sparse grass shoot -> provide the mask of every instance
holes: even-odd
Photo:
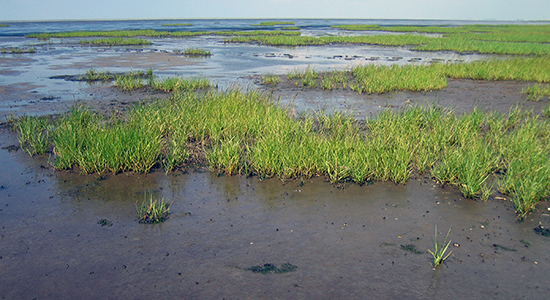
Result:
[[[429,248],[428,251],[432,254],[433,258],[433,265],[434,269],[438,267],[443,261],[447,259],[452,252],[451,250],[446,256],[445,253],[446,253],[451,242],[452,241],[448,239],[452,226],[450,227],[448,232],[443,243],[444,244],[439,244],[438,239],[437,225],[435,228],[435,234],[434,238],[432,242],[434,246],[434,251],[432,252]]]

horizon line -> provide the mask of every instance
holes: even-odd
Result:
[[[190,17],[188,18],[118,18],[108,19],[110,18],[102,19],[101,18],[95,19],[91,18],[89,19],[44,19],[22,20],[0,20],[0,22],[6,23],[7,22],[60,22],[103,21],[149,21],[172,20],[276,20],[280,19],[295,20],[409,20],[442,21],[458,21],[501,22],[550,22],[550,20],[537,20],[515,19],[447,19],[425,18],[320,18],[294,18],[290,17],[254,18],[223,17]]]

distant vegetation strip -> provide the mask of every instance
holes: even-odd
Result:
[[[488,41],[474,40],[459,36],[441,37],[434,37],[412,34],[405,34],[401,35],[373,35],[351,36],[323,36],[319,37],[305,36],[251,36],[241,37],[237,36],[227,39],[226,42],[245,43],[255,43],[276,46],[303,46],[339,44],[364,44],[390,46],[410,46],[413,50],[432,51],[452,51],[460,53],[508,54],[515,55],[541,55],[550,54],[550,44],[542,43],[512,42]]]
[[[108,38],[106,39],[83,40],[80,41],[80,44],[84,45],[99,46],[107,46],[128,45],[150,45],[153,43],[147,40],[134,38]]]
[[[299,32],[275,30],[271,31],[256,30],[244,31],[199,31],[195,32],[189,31],[168,31],[146,30],[126,30],[120,31],[116,30],[114,31],[80,31],[51,33],[40,33],[27,35],[26,37],[31,38],[47,39],[52,38],[62,38],[85,37],[163,37],[183,37],[207,35],[239,36],[254,35],[300,35]]]
[[[9,25],[5,24],[0,24],[0,27],[9,27]]]

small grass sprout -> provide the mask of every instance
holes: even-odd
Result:
[[[432,255],[434,260],[433,259],[433,263],[434,269],[438,267],[443,261],[447,259],[452,252],[451,250],[446,256],[445,254],[448,249],[449,245],[451,244],[451,240],[448,239],[452,226],[450,227],[443,244],[440,245],[438,241],[437,233],[437,225],[435,228],[435,235],[433,240],[432,241],[434,245],[434,251],[428,250]]]
[[[155,199],[154,201],[152,194],[148,198],[146,193],[145,198],[141,205],[136,204],[136,209],[139,216],[139,223],[150,224],[160,223],[165,221],[169,215],[170,205],[165,202],[163,198],[159,200]]]
[[[278,84],[280,80],[279,76],[271,74],[265,74],[261,76],[261,84],[268,85],[274,85]]]

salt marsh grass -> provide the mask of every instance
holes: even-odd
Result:
[[[317,86],[329,90],[340,88],[348,88],[359,93],[383,93],[397,90],[424,91],[438,90],[447,86],[448,78],[461,79],[492,80],[513,80],[543,82],[550,82],[550,60],[548,56],[539,56],[535,57],[517,57],[505,60],[497,59],[464,63],[436,63],[428,65],[406,65],[402,66],[396,65],[387,66],[383,65],[362,65],[353,67],[350,71],[335,71],[323,73],[318,73],[309,66],[303,70],[295,69],[287,74],[287,80],[295,80],[295,85],[313,88]],[[535,99],[548,94],[548,87],[539,84],[523,91]]]
[[[99,46],[110,46],[131,45],[150,45],[153,43],[144,39],[132,38],[107,38],[105,39],[83,40],[80,41],[80,44],[84,45]]]
[[[536,84],[532,85],[522,89],[522,93],[527,95],[528,96],[528,100],[533,101],[539,101],[543,99],[546,95],[547,98],[550,97],[550,85],[549,85]]]
[[[174,53],[179,54],[181,54],[189,56],[210,56],[213,54],[209,51],[201,48],[189,48],[182,51],[174,50]]]
[[[279,83],[280,79],[279,76],[270,74],[265,74],[261,76],[261,84],[271,85],[275,85]]]
[[[166,203],[163,198],[159,199],[153,199],[152,193],[148,199],[145,193],[145,199],[140,205],[136,204],[136,210],[138,214],[139,218],[139,223],[150,224],[160,223],[165,221],[169,217],[170,205]]]
[[[168,171],[193,163],[206,164],[214,173],[253,175],[263,178],[276,177],[282,180],[323,176],[332,183],[347,182],[391,181],[401,184],[405,184],[413,173],[422,173],[445,185],[456,186],[466,197],[486,200],[494,192],[492,188],[494,179],[498,190],[514,200],[518,214],[524,216],[534,209],[538,202],[546,200],[550,192],[550,121],[519,109],[511,110],[508,116],[489,114],[476,110],[460,115],[448,110],[432,107],[410,107],[398,113],[388,110],[362,123],[357,123],[351,114],[336,112],[332,114],[319,113],[294,120],[289,111],[258,91],[243,92],[233,89],[222,92],[208,91],[200,94],[181,91],[174,93],[172,99],[137,105],[124,116],[102,117],[82,107],[76,107],[68,114],[57,120],[42,121],[32,118],[20,122],[21,145],[29,148],[33,135],[45,149],[53,149],[52,164],[59,169],[79,168],[83,173],[125,172],[130,171],[143,173],[162,166]]]

